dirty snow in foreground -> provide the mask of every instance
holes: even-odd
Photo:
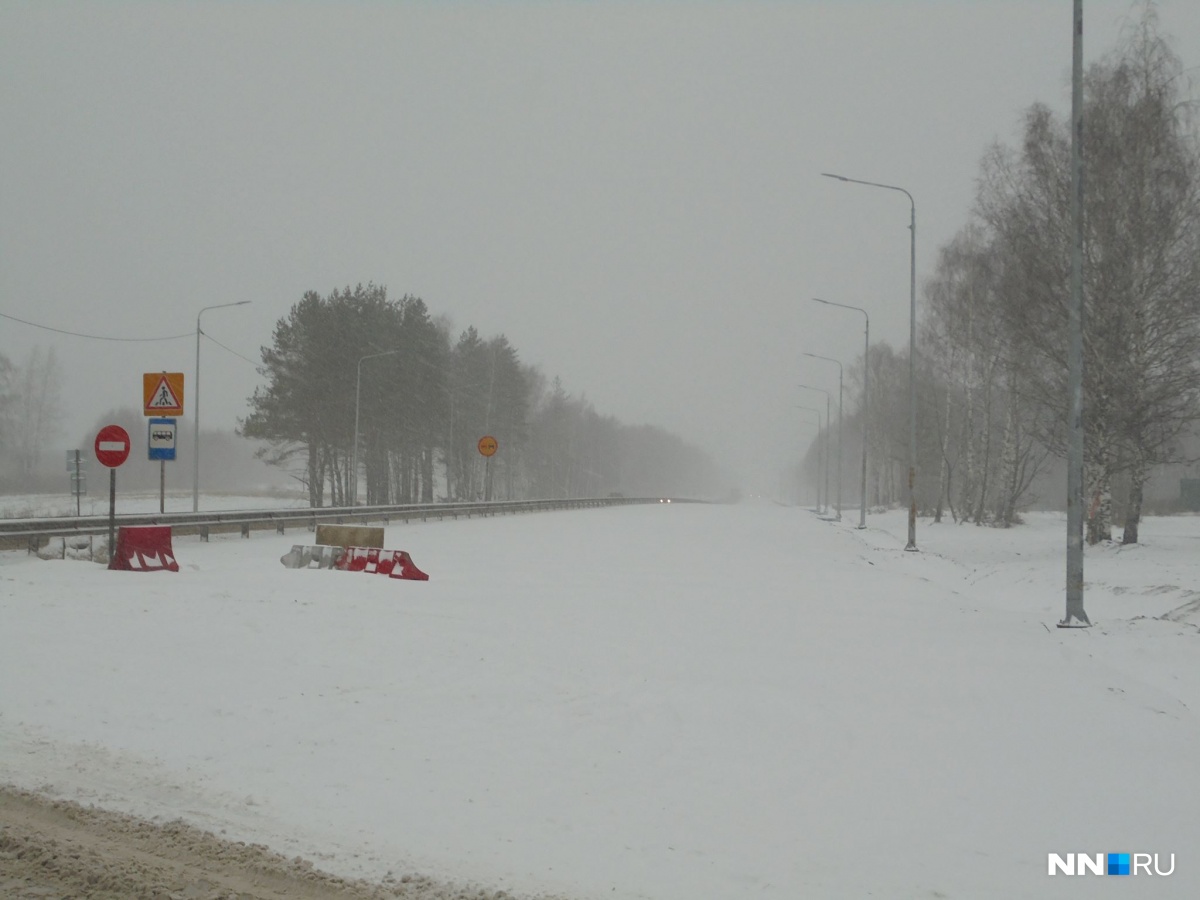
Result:
[[[1147,852],[1177,860],[1171,878],[1138,875],[1137,897],[1200,896],[1200,718],[1200,517],[1147,519],[1141,546],[1088,549],[1086,606],[1097,627],[1072,632],[1054,628],[1063,611],[1064,519],[1043,514],[1010,531],[920,523],[921,554],[904,553],[904,513],[873,516],[866,532],[791,507],[656,505],[389,526],[385,547],[407,550],[432,580],[419,584],[363,574],[283,569],[278,557],[311,534],[176,540],[179,574],[109,572],[94,564],[0,553],[0,781],[134,814],[184,821],[312,859],[334,873],[374,878],[411,871],[528,894],[546,890],[581,898],[819,897],[1074,898],[1087,886],[1047,872],[1047,853]]]

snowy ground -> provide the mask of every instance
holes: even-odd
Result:
[[[1062,632],[1065,521],[1043,515],[1012,531],[920,523],[921,554],[904,553],[904,513],[871,517],[868,531],[820,520],[805,510],[749,505],[629,507],[390,526],[386,548],[407,550],[432,580],[421,584],[362,574],[284,570],[277,558],[310,534],[177,540],[180,574],[109,572],[93,564],[0,554],[0,781],[141,815],[176,818],[313,859],[333,872],[374,878],[410,870],[524,892],[553,891],[579,898],[952,898],[1077,897],[1096,888],[1047,873],[1047,853],[1175,853],[1172,877],[1134,875],[1118,892],[1139,897],[1200,897],[1200,517],[1146,520],[1140,547],[1088,549],[1086,606],[1096,628]]]

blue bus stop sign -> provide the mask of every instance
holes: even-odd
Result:
[[[149,418],[148,423],[148,459],[174,461],[176,457],[176,444],[177,420],[172,418]]]

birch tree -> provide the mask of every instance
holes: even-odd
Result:
[[[1088,541],[1110,539],[1111,484],[1118,472],[1130,473],[1125,540],[1136,542],[1141,490],[1150,466],[1175,459],[1177,437],[1196,418],[1200,375],[1200,164],[1181,64],[1157,33],[1153,9],[1149,7],[1117,49],[1089,69],[1085,82],[1085,128],[1084,395],[1085,477],[1088,488]],[[1046,442],[1060,451],[1066,438],[1066,336],[1070,226],[1069,124],[1039,103],[1026,113],[1020,150],[994,146],[985,159],[977,209],[993,233],[1003,272],[1000,309],[1026,365],[1028,394],[1046,409]]]

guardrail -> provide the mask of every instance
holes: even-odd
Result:
[[[196,534],[206,542],[210,534],[240,531],[243,537],[249,537],[251,530],[275,529],[281,535],[288,527],[314,529],[319,521],[340,524],[421,520],[483,516],[529,512],[668,502],[701,502],[677,498],[585,498],[569,499],[311,508],[279,508],[263,510],[234,510],[188,513],[122,514],[115,517],[116,526],[169,525],[175,534]],[[109,516],[98,516],[0,520],[0,547],[9,548],[26,546],[29,552],[36,552],[44,540],[56,537],[108,534]]]

